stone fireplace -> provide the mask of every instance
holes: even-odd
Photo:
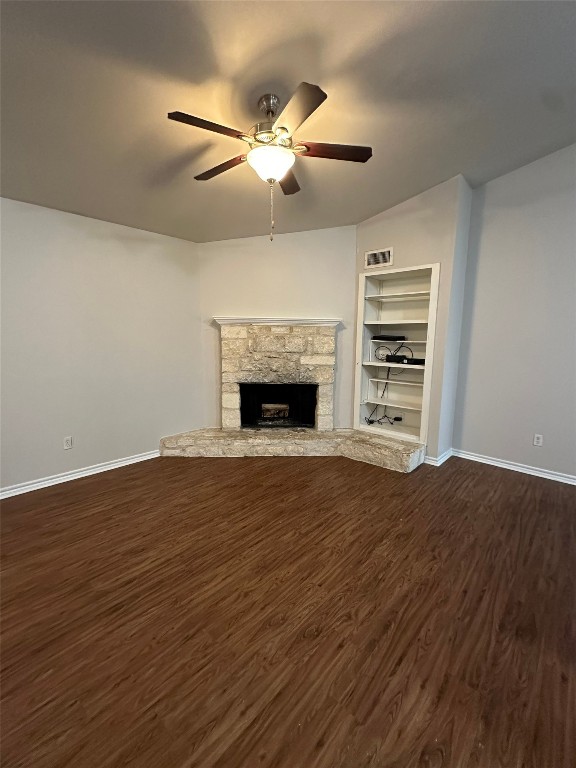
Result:
[[[403,472],[410,472],[424,461],[425,446],[351,429],[334,429],[334,385],[336,330],[341,321],[334,319],[219,318],[214,318],[221,328],[221,358],[222,428],[199,429],[163,438],[160,447],[161,456],[188,457],[308,456],[340,456]],[[252,397],[246,385],[272,385],[279,388],[270,393],[259,391],[250,405],[255,424],[241,424],[241,395],[245,405]],[[290,393],[289,385],[313,385],[311,412],[300,408],[298,391]],[[299,425],[285,423],[280,430],[271,420],[291,419],[296,414]]]
[[[317,385],[316,408],[314,427],[320,431],[331,431],[334,427],[334,399],[333,395],[335,359],[337,319],[276,319],[254,318],[221,318],[215,318],[221,328],[221,363],[222,429],[233,430],[242,427],[240,398],[241,384],[308,384]],[[270,404],[286,406],[285,399]]]

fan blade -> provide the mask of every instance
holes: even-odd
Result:
[[[221,134],[235,138],[242,139],[247,136],[243,132],[205,120],[182,112],[176,111],[167,114],[169,119]]]
[[[241,164],[246,161],[246,155],[240,155],[218,165],[199,175],[194,177],[197,180],[208,180],[224,172]]]
[[[290,137],[302,124],[326,99],[327,95],[319,86],[303,82],[297,88],[293,95],[279,116],[274,123],[273,128],[274,131],[279,128],[286,128]]]
[[[302,141],[297,144],[308,149],[297,156],[304,157],[316,157],[356,162],[365,162],[371,158],[372,154],[372,148],[363,146],[333,144]]]
[[[289,195],[294,194],[301,189],[295,176],[292,170],[289,170],[285,175],[279,182],[280,187],[285,195]]]

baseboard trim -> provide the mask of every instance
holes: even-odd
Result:
[[[576,476],[543,469],[522,464],[498,459],[482,455],[460,450],[452,449],[451,454],[455,456],[466,459],[532,475],[539,477],[569,484],[576,485]]]
[[[0,489],[0,500],[25,493],[99,473],[111,470],[139,462],[159,457],[159,451],[156,450],[108,462],[102,463],[36,480],[10,486]],[[426,456],[424,463],[432,466],[439,467],[452,456],[466,459],[502,468],[520,472],[573,485],[576,485],[576,476],[543,469],[460,450],[454,449],[448,449],[438,458]]]
[[[437,458],[429,456],[426,456],[424,462],[426,464],[438,467],[442,465],[445,461],[453,455],[453,450],[450,448],[442,454]]]
[[[112,461],[102,463],[36,480],[10,486],[0,489],[0,499],[4,499],[17,495],[37,490],[54,485],[74,480],[91,475],[111,470],[135,463],[159,457],[159,451],[156,450]]]

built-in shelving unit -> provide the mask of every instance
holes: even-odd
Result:
[[[371,432],[426,443],[439,275],[439,263],[404,269],[391,269],[361,274],[359,287],[358,330],[356,360],[356,427]],[[386,361],[387,354],[425,359],[423,365]],[[374,339],[375,335],[404,337],[396,341]]]

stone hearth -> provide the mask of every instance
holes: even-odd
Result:
[[[176,457],[239,457],[262,456],[341,456],[404,473],[410,472],[424,461],[425,446],[394,439],[381,437],[355,430],[334,430],[330,432],[301,429],[297,430],[245,429],[235,430],[203,429],[163,438],[160,444],[160,455]]]

